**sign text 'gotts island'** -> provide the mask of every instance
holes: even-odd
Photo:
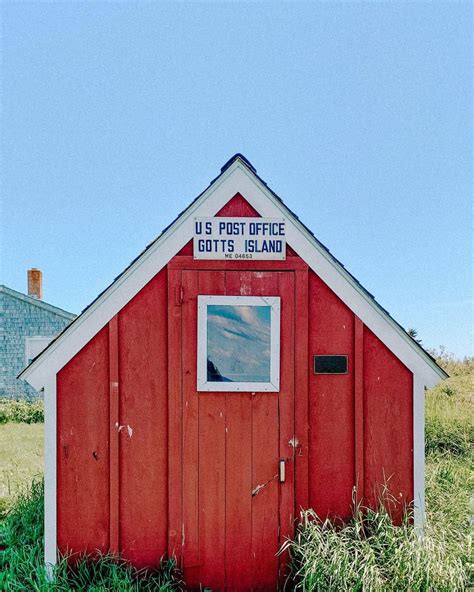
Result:
[[[194,259],[259,259],[286,260],[286,235],[284,218],[235,218],[227,217],[207,218],[201,217],[194,220]]]

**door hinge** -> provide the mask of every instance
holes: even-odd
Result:
[[[181,305],[184,303],[184,287],[181,285],[176,287],[176,304],[180,306]]]

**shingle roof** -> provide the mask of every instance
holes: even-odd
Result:
[[[27,303],[38,307],[51,313],[65,318],[69,320],[75,319],[77,315],[66,311],[60,308],[33,297],[30,296],[17,291],[4,285],[0,285],[0,293],[4,293],[19,300],[23,301]]]

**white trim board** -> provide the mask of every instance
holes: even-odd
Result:
[[[328,286],[387,346],[427,387],[433,386],[446,375],[429,357],[357,283],[348,273],[314,238],[286,207],[245,163],[242,159],[237,157],[197,200],[192,203],[160,237],[71,325],[36,359],[19,376],[38,390],[44,386],[50,375],[56,373],[85,345],[144,287],[193,236],[193,217],[213,217],[235,194],[240,193],[261,216],[268,217],[285,217],[288,243],[309,266]]]
[[[44,483],[44,559],[47,575],[50,580],[53,578],[54,567],[57,561],[57,499],[56,495],[57,483],[57,408],[56,385],[56,375],[51,375],[44,387],[45,420],[44,431],[44,456],[45,460]]]
[[[415,374],[413,377],[413,484],[414,506],[414,525],[420,537],[423,533],[425,518],[425,441],[424,418],[425,389],[424,385]]]

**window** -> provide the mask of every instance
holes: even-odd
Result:
[[[280,297],[226,296],[198,296],[197,391],[216,391],[279,392],[280,356]]]
[[[44,350],[48,344],[52,341],[53,337],[34,336],[32,337],[26,337],[25,342],[25,359],[26,365],[30,364],[32,360]]]

